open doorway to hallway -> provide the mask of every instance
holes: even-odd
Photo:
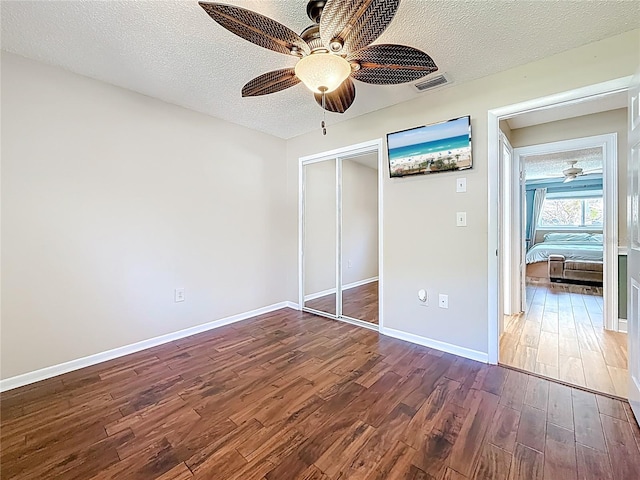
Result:
[[[504,318],[500,328],[499,360],[502,364],[614,396],[626,398],[628,385],[626,319],[626,276],[618,276],[619,264],[624,268],[626,257],[618,239],[626,240],[625,191],[619,192],[617,177],[626,178],[626,135],[627,121],[626,96],[612,97],[595,102],[584,110],[571,112],[566,108],[547,109],[542,116],[533,112],[516,116],[500,123],[503,141],[503,156],[512,162],[502,178],[503,229],[501,251],[503,260],[501,277]],[[608,136],[611,148],[603,139]]]

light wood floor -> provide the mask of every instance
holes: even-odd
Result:
[[[538,283],[527,285],[527,310],[525,314],[505,318],[505,331],[500,340],[500,361],[505,364],[540,374],[576,385],[627,398],[627,334],[605,330],[603,326],[603,300],[601,287],[588,287],[575,285]]]
[[[343,291],[343,315],[356,319],[372,323],[378,325],[379,319],[378,281],[376,281],[361,286],[348,289]],[[336,302],[335,293],[306,302],[306,306],[320,311],[335,314],[336,308]]]
[[[369,330],[285,309],[1,394],[0,465],[2,479],[117,480],[186,480],[190,479],[259,480],[631,480],[640,479],[640,432],[627,403],[574,389],[502,367],[490,366],[384,336]]]

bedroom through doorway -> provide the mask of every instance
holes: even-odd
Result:
[[[594,104],[591,110],[601,110],[575,116],[554,112],[561,117],[542,121],[529,113],[500,122],[503,163],[510,163],[503,173],[502,202],[503,206],[502,271],[504,319],[500,328],[499,363],[554,379],[568,384],[627,399],[627,384],[626,285],[619,285],[618,268],[626,266],[618,238],[626,242],[626,212],[618,212],[619,199],[625,199],[626,187],[619,197],[618,171],[623,181],[626,177],[626,107],[603,109]],[[610,107],[619,105],[609,99]],[[620,140],[623,147],[616,148]]]

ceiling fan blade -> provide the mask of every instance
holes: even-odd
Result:
[[[355,85],[348,77],[337,89],[325,95],[325,110],[336,113],[344,113],[352,104],[356,96]],[[314,97],[319,105],[322,106],[322,94],[314,93]]]
[[[429,55],[412,47],[401,45],[382,44],[366,47],[346,57],[349,62],[357,62],[360,66],[359,70],[352,72],[351,77],[365,83],[378,84],[396,84],[414,81],[436,71],[438,68]]]
[[[292,54],[292,50],[309,54],[310,50],[305,41],[296,33],[280,23],[267,17],[247,9],[224,4],[216,3],[199,2],[199,4],[212,19],[231,32],[255,44],[274,51],[288,55]]]
[[[264,95],[274,93],[296,85],[301,81],[295,76],[295,72],[293,68],[286,68],[265,73],[251,80],[243,87],[242,92],[243,97]]]
[[[320,22],[320,34],[324,45],[329,48],[333,39],[337,39],[343,43],[342,52],[347,53],[355,52],[368,45],[378,38],[391,22],[398,8],[400,0],[328,0],[322,11]]]

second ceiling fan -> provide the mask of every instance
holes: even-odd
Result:
[[[586,171],[584,171],[581,167],[577,167],[578,160],[567,160],[568,167],[562,171],[564,178],[563,183],[567,183],[573,181],[579,176],[581,176],[593,173],[602,173],[602,168],[596,168]]]
[[[307,15],[314,23],[299,35],[280,23],[256,12],[239,7],[218,3],[198,2],[212,19],[231,32],[255,44],[274,51],[299,58],[295,67],[276,70],[261,75],[248,82],[241,91],[244,97],[274,93],[296,85],[302,81],[314,94],[316,100],[325,110],[343,114],[352,104],[357,94],[353,80],[380,85],[398,84],[417,80],[437,70],[436,64],[426,53],[409,46],[390,44],[369,45],[378,38],[391,22],[398,8],[400,0],[310,0],[307,6]]]

